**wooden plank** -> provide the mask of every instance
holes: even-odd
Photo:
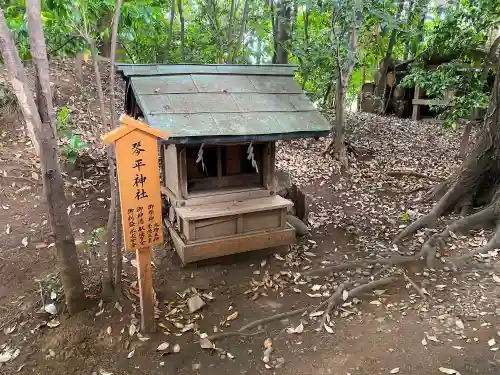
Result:
[[[243,75],[221,75],[219,74],[215,75],[206,74],[202,75],[191,75],[192,78],[199,92],[227,92],[231,93],[240,92],[258,92],[255,88],[248,77]]]
[[[276,146],[275,142],[268,142],[264,148],[263,163],[263,184],[265,188],[269,190],[274,192],[276,190],[275,171],[275,158]]]
[[[169,145],[165,147],[164,154],[164,166],[165,186],[177,197],[181,197],[181,189],[179,185],[179,175],[177,155],[177,150],[175,145]]]
[[[154,310],[154,293],[152,281],[151,252],[151,247],[147,247],[136,250],[136,255],[138,278],[141,312],[141,332],[155,332],[156,328]]]
[[[237,216],[228,216],[230,217],[218,218],[206,219],[198,221],[192,222],[195,227],[195,238],[196,242],[217,238],[223,237],[230,236],[237,234]]]
[[[413,99],[412,102],[413,105],[427,105],[444,106],[449,105],[450,101],[449,100],[433,99]]]
[[[296,109],[290,101],[288,94],[275,94],[253,93],[233,93],[232,97],[241,111],[239,112],[278,111],[296,111]]]
[[[256,231],[267,230],[278,228],[281,226],[281,211],[285,209],[277,209],[273,210],[247,213],[243,215],[243,233],[254,232]]]
[[[413,104],[412,120],[416,121],[420,119],[420,106],[417,104]],[[420,87],[417,83],[415,86],[414,97],[413,101],[414,100],[416,100],[420,99],[421,95],[421,92]]]
[[[221,146],[219,145],[217,145],[217,178],[219,183],[218,186],[221,186],[222,176],[222,153]]]
[[[186,199],[188,198],[187,183],[187,168],[186,153],[186,149],[184,148],[180,150],[179,149],[178,158],[178,177],[180,193],[180,196]]]
[[[183,75],[181,76],[162,76],[140,77],[132,77],[131,82],[134,92],[138,95],[146,95],[166,97],[167,96],[161,94],[178,93],[196,93],[198,90],[190,75]],[[152,97],[148,97],[148,101]]]
[[[195,262],[200,260],[218,257],[233,254],[255,250],[279,246],[288,245],[295,243],[295,229],[288,224],[286,228],[272,231],[259,232],[245,235],[238,235],[225,238],[188,244],[184,243],[176,231],[168,227],[176,249],[181,259],[184,264]]]
[[[275,195],[267,197],[241,201],[225,202],[195,206],[176,207],[176,213],[183,218],[189,220],[193,220],[224,216],[235,215],[252,212],[265,211],[275,209],[292,207],[293,203],[291,201]]]
[[[262,187],[250,188],[237,188],[227,187],[229,188],[215,189],[199,192],[190,192],[188,200],[177,201],[176,207],[187,206],[195,206],[207,204],[253,199],[265,197],[272,195],[270,191]]]
[[[258,65],[229,65],[221,65],[217,66],[217,72],[227,74],[250,75],[273,75],[278,76],[282,75],[289,79],[294,79],[295,72],[298,68],[297,66],[285,65],[276,65],[272,66]],[[267,77],[269,81],[278,77]]]
[[[237,218],[237,233],[239,234],[243,233],[244,229],[244,219],[242,214],[239,214]]]

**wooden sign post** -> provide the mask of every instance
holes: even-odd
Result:
[[[104,143],[109,144],[115,143],[115,148],[124,238],[126,251],[136,251],[136,256],[141,309],[141,331],[146,332],[154,332],[156,327],[154,313],[154,295],[152,282],[151,251],[152,245],[163,243],[162,218],[162,211],[158,155],[158,138],[168,139],[168,135],[126,115],[120,117],[121,126],[102,137]]]

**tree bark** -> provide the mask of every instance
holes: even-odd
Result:
[[[96,46],[94,40],[88,37],[87,42],[89,43],[91,52],[91,57],[93,62],[93,66],[96,82],[97,92],[99,101],[100,109],[100,113],[102,121],[102,128],[98,130],[98,138],[100,138],[102,130],[106,129],[106,118],[105,103],[101,77],[98,62],[98,55]]]
[[[36,121],[35,117],[39,116],[37,110],[35,102],[33,100],[33,107],[29,101],[34,99],[31,96],[31,88],[27,79],[27,78],[22,80],[16,79],[14,82],[11,78],[10,80],[24,118],[29,138],[35,150],[36,155],[40,156],[40,145],[35,131]],[[21,77],[25,74],[24,69],[20,60],[9,30],[6,24],[4,15],[2,10],[1,17],[1,24],[0,45],[2,49],[2,54],[4,58],[4,63],[7,67],[7,61],[11,64],[9,74],[15,77]]]
[[[115,296],[121,295],[121,267],[122,263],[121,238],[121,218],[119,210],[117,209],[118,193],[118,184],[115,171],[113,146],[109,146],[107,152],[110,177],[109,175],[111,194],[110,210],[108,216],[108,222],[106,228],[106,247],[108,275],[109,280],[106,281],[110,284],[113,284],[113,276],[115,275],[114,280]],[[116,3],[113,21],[111,39],[110,68],[110,98],[111,130],[115,129],[118,125],[115,110],[115,71],[116,49],[119,23],[122,0],[117,0]],[[116,271],[114,275],[113,267],[113,253],[112,249],[113,231],[113,225],[116,219],[115,234],[115,249]]]
[[[166,49],[164,54],[163,63],[167,63],[171,53],[171,46],[173,38],[173,28],[175,16],[175,0],[171,0],[170,18],[168,36]]]
[[[245,0],[245,4],[243,13],[241,29],[234,49],[233,58],[233,62],[235,61],[238,55],[239,49],[243,39],[244,32],[245,32],[248,20],[249,12],[249,0]]]
[[[185,22],[183,9],[182,0],[178,0],[177,2],[180,21],[180,48],[181,62],[185,62],[184,38],[185,40]]]
[[[50,73],[47,53],[42,26],[40,21],[41,9],[40,1],[34,1],[32,0],[27,2],[28,20],[28,30],[30,46],[36,46],[36,53],[31,55],[35,67],[36,75],[35,80],[36,90],[36,100],[39,114],[42,122],[50,124],[55,137],[57,133],[55,127],[55,116],[53,108],[52,97],[50,86]]]
[[[226,64],[230,64],[232,55],[231,56],[232,44],[232,38],[233,40],[232,30],[235,7],[235,0],[231,0],[230,3],[230,9],[228,26],[227,39],[226,61]]]
[[[309,20],[310,10],[308,4],[305,5],[304,22],[304,40],[305,46],[304,51],[305,49],[306,58],[309,51]],[[304,90],[306,84],[309,77],[309,67],[307,67],[303,75],[302,83],[301,85],[301,89]],[[306,65],[310,62],[305,62]]]
[[[3,11],[0,8],[0,47],[9,76],[10,81],[14,89],[26,121],[31,123],[36,137],[40,146],[40,156],[43,179],[44,191],[49,211],[49,217],[54,234],[59,262],[59,269],[64,290],[67,307],[70,314],[74,314],[82,310],[85,306],[85,297],[75,243],[68,215],[63,181],[58,161],[58,152],[57,143],[51,123],[49,114],[51,109],[47,107],[52,101],[47,98],[42,98],[41,102],[46,107],[39,110],[49,122],[42,122],[40,115],[30,91],[26,91],[28,79],[23,68],[5,19]],[[41,22],[40,4],[39,0],[28,0],[28,6],[30,49],[37,69],[42,94],[51,97],[50,87],[43,86],[48,82],[50,83],[46,51],[44,47],[44,37]],[[45,59],[45,63],[38,65],[37,63]]]
[[[277,25],[276,60],[276,64],[288,64],[288,45],[290,36],[289,31],[290,27],[291,7],[288,0],[280,0],[277,15]]]

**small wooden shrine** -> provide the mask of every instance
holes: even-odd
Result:
[[[327,136],[332,126],[317,110],[302,91],[294,78],[296,66],[284,65],[117,65],[126,82],[125,110],[128,115],[140,119],[152,127],[169,133],[169,140],[159,140],[162,174],[161,186],[164,202],[164,220],[180,258],[185,263],[241,252],[290,244],[295,241],[295,230],[287,223],[286,215],[293,203],[276,194],[275,163],[275,141],[311,137]]]

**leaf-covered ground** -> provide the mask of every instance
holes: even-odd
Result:
[[[337,162],[320,156],[328,140],[303,140],[279,144],[277,167],[288,171],[311,197],[310,234],[290,249],[273,249],[217,259],[182,268],[176,254],[168,246],[156,249],[154,260],[154,284],[158,302],[158,332],[150,336],[140,332],[134,254],[125,254],[124,298],[118,302],[100,302],[98,283],[102,260],[91,256],[92,230],[104,224],[108,205],[106,171],[99,159],[68,175],[67,181],[70,217],[80,246],[85,281],[89,297],[89,310],[70,319],[60,307],[61,291],[54,275],[56,263],[52,237],[48,226],[36,162],[31,153],[20,122],[3,125],[0,141],[0,286],[0,374],[261,374],[432,374],[498,374],[500,337],[496,327],[500,312],[497,252],[486,255],[456,275],[447,270],[427,270],[418,262],[384,270],[384,274],[396,277],[394,282],[353,298],[345,291],[341,305],[329,313],[321,332],[316,332],[325,307],[312,314],[313,308],[334,295],[340,284],[372,276],[381,268],[375,266],[307,276],[311,270],[355,260],[413,254],[429,234],[424,232],[396,247],[390,241],[404,225],[430,209],[417,201],[429,186],[450,174],[457,165],[459,135],[430,122],[418,122],[359,114],[350,117],[347,138],[358,154],[350,160],[350,171],[339,176]],[[94,140],[98,111],[91,79],[82,87],[74,87],[71,66],[63,62],[53,62],[59,105],[71,108],[73,129],[86,140]],[[258,318],[310,306],[308,313],[278,320],[249,331],[254,336],[199,342],[200,335],[232,331]],[[454,237],[440,257],[466,252],[484,243],[489,233],[479,232],[463,237]],[[187,311],[189,298],[202,299],[206,305],[194,313]],[[389,176],[394,171],[415,171],[427,177]],[[41,312],[40,288],[44,296],[45,312]]]

